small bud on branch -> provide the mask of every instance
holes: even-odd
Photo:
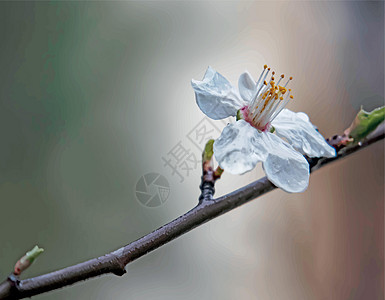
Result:
[[[40,248],[37,246],[35,246],[35,247],[24,255],[15,265],[14,269],[14,273],[15,275],[19,275],[31,265],[42,252],[44,252],[44,249]]]
[[[384,121],[385,113],[385,106],[374,109],[372,112],[367,112],[361,108],[361,109],[357,114],[354,120],[348,129],[345,130],[345,135],[349,137],[354,139],[354,142],[358,142],[365,138],[372,132],[376,129],[378,125]]]
[[[213,147],[214,141],[215,140],[211,139],[206,143],[204,150],[202,154],[202,161],[204,162],[211,161],[212,157],[214,153],[213,152]]]

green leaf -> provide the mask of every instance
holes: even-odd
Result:
[[[384,121],[385,113],[385,106],[375,109],[371,112],[367,112],[362,109],[359,111],[350,127],[345,131],[345,134],[354,139],[355,143],[363,139],[377,128],[378,125]]]

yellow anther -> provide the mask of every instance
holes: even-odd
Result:
[[[292,77],[288,78],[291,80],[294,78]]]
[[[287,90],[286,89],[285,87],[279,86],[279,91],[283,94],[285,94]]]
[[[278,99],[283,100],[283,97],[282,96]]]
[[[291,89],[289,89],[289,92],[291,92]]]
[[[267,83],[268,82],[264,81],[264,85],[267,85]]]
[[[268,68],[267,67],[266,63],[264,66],[264,69]]]
[[[293,99],[293,95],[290,95],[290,98]]]
[[[273,78],[272,76],[271,80],[275,80],[274,76]]]

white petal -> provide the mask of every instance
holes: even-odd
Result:
[[[227,79],[210,67],[209,66],[202,81],[192,80],[191,84],[195,92],[196,97],[196,101],[201,110],[209,117],[216,120],[222,119],[231,116],[235,116],[238,109],[242,108],[245,104],[236,89],[231,85]]]
[[[234,174],[242,174],[253,169],[257,163],[266,159],[268,155],[263,139],[263,134],[259,132],[244,120],[240,120],[232,124],[227,125],[224,129],[221,135],[214,143],[214,155],[220,166],[227,172]]]
[[[275,185],[288,192],[302,192],[307,188],[309,179],[309,166],[307,160],[298,152],[294,150],[291,146],[275,135],[267,132],[263,133],[257,130],[244,120],[240,120],[235,123],[227,125],[224,129],[221,135],[214,143],[214,155],[220,166],[227,172],[234,174],[242,174],[253,169],[258,162],[262,162],[267,176]]]
[[[311,122],[310,121],[310,120],[307,114],[302,112],[298,112],[296,113],[297,117],[298,117],[304,120],[305,121]],[[284,113],[285,115],[285,112]]]
[[[238,86],[239,92],[241,96],[245,102],[249,103],[256,92],[256,83],[255,81],[250,74],[247,71],[240,75],[238,82]]]
[[[318,132],[310,121],[307,115],[303,113],[295,113],[285,108],[272,122],[278,136],[286,138],[293,147],[302,153],[306,154],[310,157],[334,157],[336,154],[335,149],[327,143],[322,135]]]
[[[270,146],[268,158],[263,163],[263,167],[268,178],[268,179],[278,187],[288,192],[293,193],[302,192],[306,190],[309,180],[309,165],[305,157],[295,150],[288,144],[274,134],[264,133],[266,145]]]

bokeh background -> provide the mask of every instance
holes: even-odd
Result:
[[[200,122],[207,122],[196,105],[190,82],[191,78],[200,79],[209,64],[235,84],[240,73],[247,69],[257,78],[265,62],[280,72],[296,77],[292,83],[295,99],[288,108],[306,112],[325,137],[344,132],[361,105],[368,111],[384,103],[384,2],[107,2],[0,2],[0,138],[0,276],[5,279],[19,257],[36,244],[45,248],[45,252],[24,277],[31,277],[102,255],[146,234],[195,206],[199,195],[200,169],[199,164],[181,179],[162,160],[179,142],[198,158],[201,152],[187,137]],[[384,299],[384,144],[379,143],[312,174],[309,189],[301,194],[290,194],[277,190],[212,221],[129,265],[124,277],[106,276],[42,295],[35,299],[368,299]],[[135,198],[135,188],[140,176],[154,171],[166,177],[170,186],[170,197],[161,207],[147,208]],[[224,175],[215,188],[219,196],[264,176],[260,167],[243,176]],[[221,121],[214,121],[210,130],[225,126]]]

